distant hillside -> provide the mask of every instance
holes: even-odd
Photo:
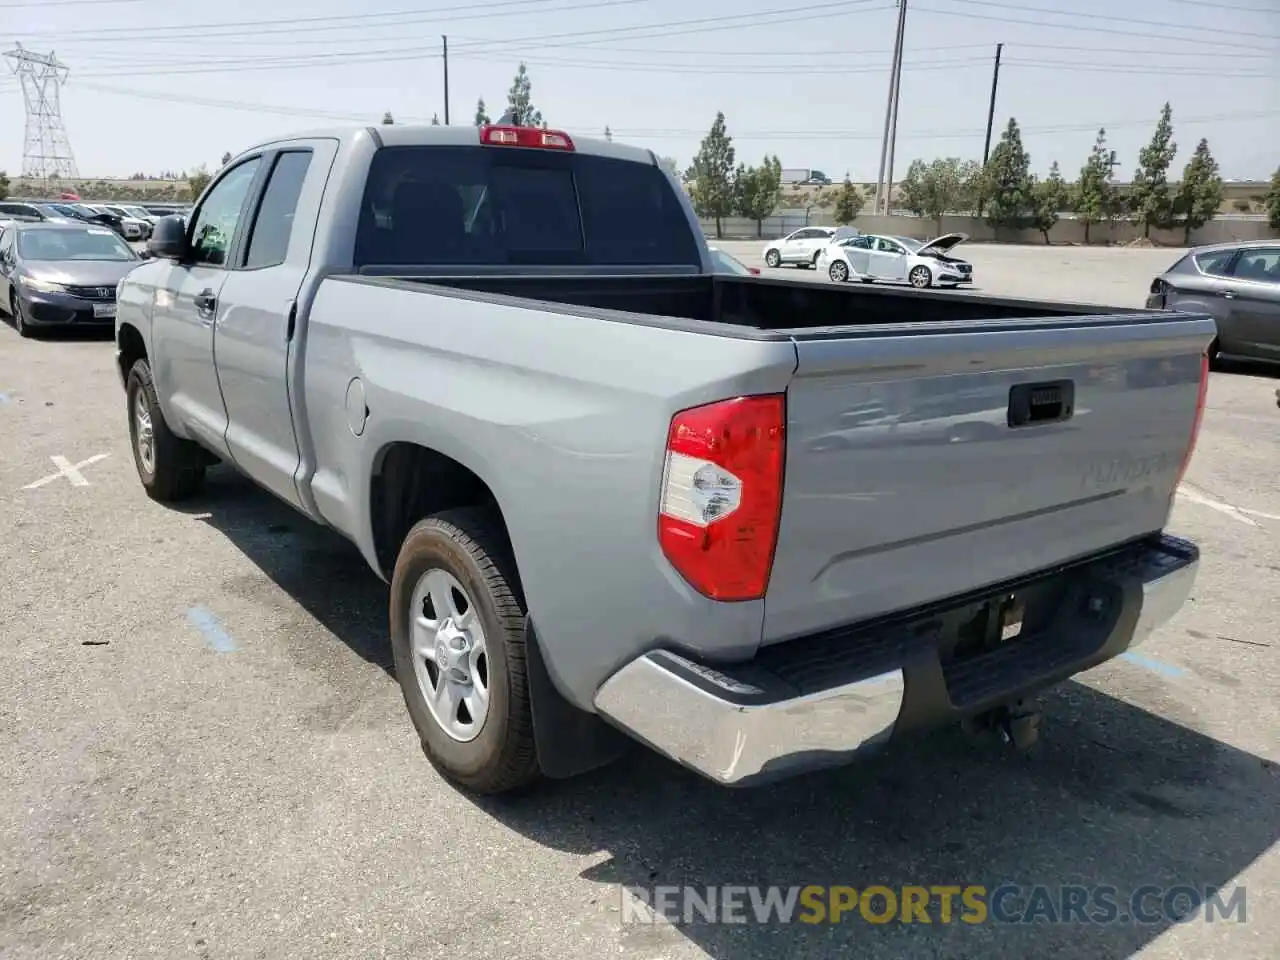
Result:
[[[187,201],[193,199],[188,181],[184,179],[132,179],[84,178],[76,180],[51,180],[48,185],[15,177],[10,184],[9,195],[16,198],[51,197],[62,191],[77,193],[85,202],[107,201],[142,201],[146,202]]]

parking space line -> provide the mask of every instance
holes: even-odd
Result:
[[[1171,677],[1181,677],[1186,675],[1186,671],[1181,668],[1147,656],[1131,651],[1126,651],[1120,655],[1120,658],[1149,670]]]
[[[1272,516],[1255,511],[1246,511],[1211,497],[1184,482],[1177,490],[1177,495],[1189,501],[1219,512],[1249,526],[1257,527],[1261,525],[1249,515],[1251,513],[1271,519],[1280,519]]]
[[[91,483],[80,473],[81,469],[109,457],[107,453],[92,456],[73,465],[64,457],[60,455],[54,455],[50,457],[58,471],[23,487],[24,490],[36,489],[61,478],[66,477],[72,486],[87,487]]]
[[[217,653],[224,653],[235,652],[237,648],[234,641],[215,615],[205,607],[197,605],[188,609],[186,615],[187,620],[201,632],[206,644]]]

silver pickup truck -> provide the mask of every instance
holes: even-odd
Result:
[[[1184,604],[1197,571],[1198,549],[1162,533],[1203,412],[1211,318],[719,274],[684,194],[650,151],[538,129],[393,126],[299,135],[249,149],[220,170],[187,219],[162,219],[149,242],[154,259],[131,272],[118,289],[117,352],[138,476],[156,501],[196,496],[209,465],[226,462],[309,518],[346,536],[390,587],[389,627],[399,685],[427,755],[453,782],[494,793],[596,767],[636,739],[722,784],[744,785],[848,760],[858,753],[942,722],[1018,719],[1023,698],[1137,645]]]

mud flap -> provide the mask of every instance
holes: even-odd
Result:
[[[572,777],[608,764],[619,758],[631,744],[630,739],[596,715],[582,710],[567,701],[556,688],[549,674],[531,618],[526,617],[525,632],[526,664],[536,748],[540,770],[547,778],[560,779]]]

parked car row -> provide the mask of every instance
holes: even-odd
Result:
[[[914,287],[953,286],[972,282],[973,272],[970,262],[950,256],[950,251],[968,238],[966,234],[951,233],[927,242],[908,237],[869,235],[850,227],[805,227],[766,245],[762,258],[769,267],[778,268],[788,264],[825,271],[832,281],[905,282]]]
[[[115,320],[117,305],[117,285],[137,264],[150,257],[149,253],[138,254],[115,230],[101,224],[66,221],[41,221],[0,219],[0,311],[7,313],[20,336],[30,337],[42,327],[109,327]]]
[[[163,216],[184,213],[186,208],[169,205],[162,207],[151,205],[105,203],[100,204],[63,200],[36,201],[28,200],[19,201],[9,200],[0,203],[0,219],[30,222],[65,223],[86,222],[108,227],[130,242],[143,242],[151,236],[156,222]]]

